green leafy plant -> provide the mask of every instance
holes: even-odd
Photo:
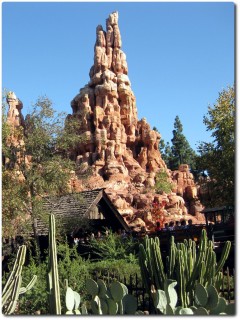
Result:
[[[172,184],[169,180],[169,177],[166,171],[161,171],[157,173],[156,176],[155,188],[157,193],[162,194],[163,192],[168,193],[170,193],[172,189]]]
[[[18,310],[20,315],[24,315],[29,314],[29,315],[37,313],[40,314],[48,314],[49,312],[48,290],[47,285],[47,280],[46,282],[48,271],[48,261],[41,261],[39,264],[39,260],[34,257],[30,257],[29,263],[23,270],[23,275],[25,282],[29,282],[33,275],[36,274],[38,278],[38,280],[32,289],[25,294],[20,296],[19,303],[19,308]]]
[[[109,230],[109,234],[102,239],[98,239],[96,238],[92,239],[90,243],[90,247],[95,255],[101,259],[111,260],[124,259],[129,261],[133,258],[133,254],[132,254],[135,250],[136,245],[131,237],[127,237],[123,239],[121,236]]]

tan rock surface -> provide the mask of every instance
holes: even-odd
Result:
[[[195,221],[201,221],[202,215],[198,213],[202,207],[198,200],[198,191],[188,165],[184,164],[180,166],[178,170],[171,172],[167,167],[161,156],[159,149],[160,134],[152,129],[145,118],[139,120],[137,116],[136,98],[131,88],[131,84],[128,74],[126,55],[122,50],[122,41],[118,23],[118,12],[113,12],[106,21],[106,32],[100,24],[96,29],[96,40],[94,48],[94,62],[89,72],[90,80],[71,101],[72,114],[68,115],[67,119],[77,119],[81,126],[76,134],[81,136],[83,140],[74,150],[70,150],[71,158],[75,159],[80,169],[72,175],[69,186],[72,191],[77,192],[82,190],[103,187],[128,224],[139,231],[143,226],[153,230],[155,222],[152,212],[152,202],[166,203],[162,210],[164,217],[168,220],[176,220],[194,216]],[[13,93],[8,96],[9,110],[7,120],[15,126],[24,126],[24,120],[21,113],[22,103]],[[159,195],[154,192],[155,181],[157,172],[161,169],[165,170],[168,174],[170,180],[174,186],[171,193]],[[87,172],[90,167],[93,174],[86,180],[81,180],[81,174]]]
[[[168,170],[159,151],[160,134],[152,129],[145,118],[138,120],[137,114],[136,99],[131,88],[131,84],[128,74],[128,68],[125,53],[121,50],[122,42],[118,22],[119,17],[117,12],[113,12],[106,21],[106,32],[100,24],[96,30],[96,40],[94,48],[94,63],[90,70],[90,81],[79,92],[74,98],[71,103],[73,113],[70,118],[79,117],[82,123],[80,132],[87,134],[88,139],[81,147],[73,151],[72,155],[77,155],[76,161],[92,168],[94,177],[88,181],[87,188],[100,187],[104,186],[112,201],[129,224],[138,228],[145,225],[151,229],[155,222],[151,216],[151,209],[154,199],[154,189],[156,173],[161,169],[166,169],[174,186],[173,193],[166,195],[155,195],[158,201],[166,201],[165,216],[170,219],[179,219],[187,215],[188,211],[185,200],[188,201],[189,207],[195,216],[200,207],[195,205],[197,198],[197,190],[192,175],[189,171],[188,165],[182,164],[177,171],[172,172]]]

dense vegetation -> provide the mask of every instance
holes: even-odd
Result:
[[[171,140],[172,145],[170,146],[169,142],[165,145],[164,140],[160,145],[160,151],[162,152],[162,156],[167,165],[167,167],[171,169],[172,170],[176,170],[178,169],[180,164],[188,164],[193,171],[195,168],[195,163],[196,153],[191,147],[188,141],[183,133],[183,126],[180,120],[179,116],[176,116],[174,122],[173,138]]]
[[[211,132],[212,142],[200,142],[197,148],[197,153],[193,150],[183,133],[183,126],[178,116],[176,116],[174,123],[173,137],[171,140],[171,144],[161,139],[159,147],[163,159],[171,170],[177,170],[180,163],[184,163],[188,164],[198,183],[202,185],[209,193],[200,200],[207,206],[234,205],[235,171],[235,118],[236,114],[235,99],[235,88],[230,86],[219,93],[219,97],[214,105],[208,107],[208,113],[203,118],[203,122],[206,126],[206,130]]]
[[[3,162],[2,171],[2,229],[4,237],[13,237],[17,234],[24,234],[32,229],[38,240],[35,225],[35,217],[47,218],[48,214],[43,211],[42,202],[44,195],[61,195],[68,192],[68,183],[71,171],[76,169],[75,163],[70,159],[67,150],[73,148],[82,139],[80,135],[75,135],[79,123],[68,121],[64,123],[64,115],[57,115],[53,109],[51,101],[45,97],[41,97],[37,101],[26,121],[26,127],[13,130],[6,121],[6,112],[3,110],[2,141]],[[212,132],[213,143],[201,142],[198,148],[198,155],[193,151],[183,133],[183,127],[178,116],[175,118],[172,142],[172,146],[161,144],[163,158],[172,170],[177,169],[179,164],[188,163],[201,184],[207,185],[210,197],[201,199],[206,204],[213,206],[225,204],[234,204],[234,194],[235,180],[234,175],[235,141],[235,92],[233,86],[221,92],[216,103],[208,109],[208,113],[203,119],[208,131]],[[86,289],[86,279],[96,277],[125,278],[127,282],[134,275],[143,276],[143,265],[148,268],[152,268],[154,252],[145,247],[148,259],[139,256],[139,243],[130,237],[123,238],[111,232],[101,240],[93,239],[88,245],[89,255],[81,256],[75,245],[71,248],[62,236],[57,235],[57,252],[61,305],[65,304],[66,289],[63,280],[68,279],[68,285],[84,299],[89,299],[89,295]],[[49,258],[38,254],[38,244],[36,240],[36,247],[28,246],[28,253],[26,263],[22,271],[23,287],[27,286],[33,276],[37,274],[37,281],[32,288],[20,296],[18,308],[14,310],[16,314],[33,314],[39,310],[44,314],[49,314],[50,306],[47,282],[49,263]],[[176,264],[171,268],[179,268],[173,273],[177,284],[177,292],[183,278],[179,277],[180,268],[189,271],[181,251],[187,252],[193,244],[188,243],[184,249],[179,246],[175,252],[176,258]],[[171,186],[166,172],[160,172],[156,177],[156,188],[159,193],[170,192]],[[163,284],[160,288],[161,292],[149,290],[148,294],[153,296],[155,306],[161,314],[170,310],[167,303],[163,306],[156,302],[159,294],[163,298],[167,285]],[[202,271],[205,264],[217,266],[213,252],[213,244],[205,242],[205,249],[210,248],[201,262]],[[204,293],[207,302],[206,292],[213,290],[211,286],[215,285],[216,281],[208,273],[208,283],[199,282],[198,290]],[[8,142],[11,135],[24,140],[24,145],[15,145]],[[26,161],[18,162],[19,153],[24,160],[28,156],[32,157],[30,166]],[[14,254],[7,265],[10,271],[13,266],[17,254]],[[4,272],[2,284],[4,287],[9,272]],[[180,312],[175,303],[172,307],[172,312]],[[192,287],[191,295],[192,303],[196,288]],[[191,307],[184,297],[185,301],[181,307]],[[192,264],[192,270],[200,270],[200,264],[196,267]],[[214,298],[219,301],[217,297],[219,292],[214,291]],[[31,217],[26,222],[25,217],[27,213]],[[164,265],[165,270],[171,265]],[[172,290],[174,285],[168,283]],[[19,181],[19,176],[24,178]],[[179,296],[179,301],[183,298]]]
[[[235,199],[235,129],[235,119],[236,115],[235,96],[235,87],[229,87],[218,94],[219,96],[216,102],[213,106],[209,106],[207,115],[204,117],[203,121],[206,126],[207,130],[211,132],[213,142],[201,142],[198,148],[199,156],[197,158],[198,168],[202,171],[206,171],[210,179],[207,183],[211,191],[211,196],[208,200],[208,205],[212,206],[215,205],[222,205],[227,204],[234,205]]]
[[[47,219],[42,206],[42,200],[45,195],[53,196],[58,195],[62,195],[69,192],[69,188],[68,183],[71,176],[71,170],[77,169],[75,163],[69,159],[68,150],[81,141],[83,139],[75,133],[80,124],[73,120],[65,122],[66,115],[62,113],[58,113],[53,109],[51,101],[45,96],[38,98],[32,109],[31,113],[26,116],[25,123],[25,127],[20,127],[14,128],[7,123],[5,102],[3,106],[2,141],[3,146],[2,185],[2,206],[3,210],[2,219],[2,226],[3,236],[14,236],[17,234],[24,234],[32,231],[37,237],[37,231],[35,227],[35,218]],[[26,216],[32,217],[26,220]],[[20,142],[16,145],[16,141]]]
[[[26,246],[21,246],[15,259],[12,273],[7,282],[3,280],[3,313],[8,314],[80,314],[80,306],[81,298],[85,301],[81,309],[81,313],[100,314],[143,314],[141,310],[137,311],[138,305],[136,298],[128,293],[128,288],[117,280],[119,275],[127,277],[139,273],[139,264],[132,260],[130,264],[124,260],[116,260],[104,261],[103,267],[99,261],[96,265],[91,261],[82,259],[75,248],[70,249],[68,244],[61,244],[56,247],[55,222],[50,224],[49,243],[49,259],[40,263],[30,256],[28,266],[22,270],[25,259],[25,253]],[[152,239],[146,237],[139,246],[139,263],[141,271],[142,282],[152,300],[152,306],[148,306],[148,314],[235,314],[235,304],[229,303],[221,296],[219,291],[224,276],[221,271],[228,256],[231,245],[230,241],[226,241],[220,260],[217,262],[212,241],[206,239],[206,230],[203,231],[198,250],[194,241],[190,240],[175,245],[173,237],[166,262],[162,261],[161,247],[158,238]],[[106,271],[107,266],[112,266],[107,278],[111,278],[109,290],[102,280],[93,281],[96,271],[98,272],[97,278],[101,278],[100,270]],[[119,235],[112,235],[110,242],[115,241],[119,243]],[[101,240],[93,243],[101,250]],[[54,306],[54,301],[58,301],[59,309]],[[32,279],[37,276],[35,283],[31,286]],[[55,220],[52,214],[49,220]],[[106,236],[105,243],[109,242]],[[126,250],[125,255],[129,255]],[[173,288],[177,285],[177,289]]]

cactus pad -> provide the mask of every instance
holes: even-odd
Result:
[[[112,283],[110,287],[110,291],[112,296],[114,300],[114,301],[119,302],[122,300],[125,294],[124,295],[124,291],[123,287],[120,282],[116,281]]]
[[[97,282],[95,282],[95,281],[91,279],[87,279],[86,282],[86,286],[87,292],[93,296],[94,298],[97,294],[98,296],[99,288]]]

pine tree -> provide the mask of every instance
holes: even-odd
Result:
[[[195,160],[196,154],[194,150],[191,147],[189,143],[183,133],[183,127],[181,122],[179,116],[176,116],[174,123],[173,137],[171,140],[172,144],[171,151],[171,158],[169,162],[171,171],[172,170],[174,170],[178,169],[179,165],[182,164],[188,164],[192,170],[195,166]]]

